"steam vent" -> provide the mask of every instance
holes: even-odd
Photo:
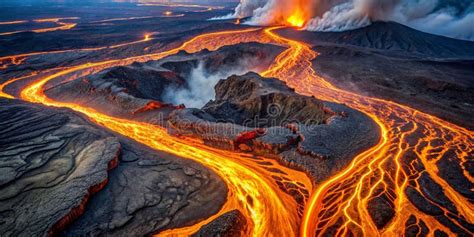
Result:
[[[77,0],[3,0],[0,9],[0,236],[101,236],[232,237],[249,236],[304,237],[335,236],[374,237],[474,236],[474,27],[474,5],[473,1],[427,0],[372,1],[368,0],[189,0],[185,1],[123,0],[82,1]]]

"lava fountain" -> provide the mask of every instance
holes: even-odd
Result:
[[[288,25],[300,28],[304,26],[307,21],[310,17],[310,13],[306,10],[304,9],[308,9],[305,4],[309,4],[309,1],[300,0],[296,5],[296,7],[288,17],[287,17],[285,25],[290,24]]]
[[[272,0],[266,1],[242,0],[235,10],[235,11],[231,16],[237,19],[249,18],[246,23],[257,25],[281,25],[295,27],[299,28],[304,27],[306,23],[310,20],[313,15],[312,10],[308,6],[313,4],[314,0]]]

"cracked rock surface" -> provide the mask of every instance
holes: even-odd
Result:
[[[135,143],[124,143],[119,166],[110,173],[110,183],[90,201],[87,211],[62,234],[66,236],[82,236],[86,235],[101,236],[137,236],[150,235],[166,229],[192,224],[206,217],[219,211],[221,206],[226,201],[226,186],[215,174],[210,172],[202,166],[189,160],[180,159],[164,153],[160,153]]]
[[[107,181],[107,171],[115,165],[120,148],[120,144],[117,139],[88,124],[79,118],[72,118],[62,113],[17,101],[0,99],[0,156],[0,216],[0,236],[44,236],[52,233],[74,219],[82,211],[84,203],[92,193],[98,191]]]
[[[67,109],[48,108],[15,100],[0,99],[0,199],[0,236],[43,236],[60,234],[66,236],[103,235],[138,236],[152,234],[167,229],[192,224],[217,212],[227,197],[226,185],[212,172],[197,163],[151,149],[128,139],[100,128],[81,116]]]

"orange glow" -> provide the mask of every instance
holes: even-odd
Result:
[[[42,33],[55,31],[62,30],[69,30],[73,28],[78,24],[74,23],[70,23],[62,22],[62,20],[76,20],[80,18],[76,17],[66,17],[64,18],[57,18],[37,19],[33,20],[33,22],[39,23],[52,22],[57,24],[59,26],[55,27],[45,28],[29,30],[25,30],[9,32],[0,33],[0,36],[4,36],[9,35],[20,33],[29,32],[29,31],[37,33]],[[25,22],[29,22],[27,21],[15,21],[21,23]]]
[[[57,26],[59,27],[48,28],[31,30],[34,32],[37,33],[42,33],[60,30],[68,30],[73,28],[78,24],[74,23],[69,23],[61,22],[61,20],[76,20],[80,18],[76,17],[67,17],[65,18],[58,18],[42,19],[38,19],[33,21],[36,22],[40,23],[45,22],[53,22],[59,25]]]
[[[306,23],[312,16],[311,12],[312,0],[290,0],[281,2],[282,6],[278,7],[276,12],[273,12],[270,18],[272,18],[274,24],[278,25],[282,25],[294,27],[299,28],[303,27]]]
[[[474,223],[474,205],[439,176],[436,163],[449,152],[455,153],[454,161],[463,164],[471,160],[474,148],[474,132],[409,107],[389,101],[361,95],[337,88],[314,72],[311,61],[319,55],[307,44],[282,37],[274,32],[281,27],[272,27],[264,30],[252,29],[211,33],[200,35],[184,43],[179,47],[159,53],[78,65],[39,79],[22,90],[21,96],[23,100],[55,107],[67,107],[86,115],[94,122],[155,149],[197,161],[216,172],[228,186],[227,202],[218,213],[191,226],[166,231],[160,234],[166,236],[188,236],[223,213],[235,209],[240,210],[248,220],[249,228],[244,235],[249,236],[296,236],[299,228],[301,236],[322,236],[332,227],[338,236],[403,236],[406,222],[411,214],[423,221],[431,231],[439,229],[453,236],[453,232],[433,217],[422,212],[411,203],[405,193],[406,187],[411,183],[422,193],[418,179],[421,173],[425,173],[443,188],[443,193],[450,199],[458,213],[453,213],[439,205],[450,221],[457,223],[453,216],[462,218],[469,223]],[[301,94],[313,96],[329,101],[345,104],[364,113],[375,121],[380,129],[381,137],[378,144],[356,156],[348,166],[333,176],[313,187],[306,174],[280,166],[275,160],[260,157],[286,173],[289,180],[302,183],[307,190],[312,190],[311,197],[307,200],[302,221],[297,214],[297,204],[290,196],[280,190],[270,177],[274,174],[254,162],[248,154],[227,152],[205,146],[201,141],[173,137],[162,128],[149,124],[113,117],[82,105],[57,101],[47,97],[43,90],[49,81],[57,79],[70,80],[93,73],[115,66],[160,59],[183,50],[193,53],[203,49],[215,50],[223,46],[244,42],[269,43],[287,47],[267,70],[259,73],[264,76],[278,77]],[[394,207],[395,217],[382,229],[377,228],[367,210],[370,200],[383,194],[387,195]],[[304,26],[306,14],[294,10],[287,23],[299,27]],[[464,174],[471,182],[474,178],[464,167]]]
[[[0,22],[0,25],[5,25],[20,24],[26,23],[29,21],[24,20],[20,20],[18,21],[14,21],[4,22]]]
[[[135,41],[118,44],[114,45],[106,46],[91,48],[73,49],[67,50],[60,50],[52,51],[36,52],[23,54],[15,55],[0,57],[0,70],[8,69],[9,65],[21,65],[27,58],[35,56],[50,54],[59,54],[71,52],[83,51],[87,52],[88,51],[96,51],[108,49],[112,49],[142,43],[153,39],[150,34],[145,34],[143,39]]]
[[[67,67],[60,67],[56,68],[48,69],[41,71],[34,71],[27,75],[10,79],[6,80],[4,83],[0,84],[0,98],[4,98],[15,99],[15,97],[5,92],[6,87],[18,81],[26,79],[29,79],[40,74],[44,74],[49,73],[55,71],[67,69]]]
[[[34,76],[38,74],[37,72],[34,72],[29,75],[16,78],[11,79],[1,84],[0,85],[0,98],[5,98],[14,99],[15,97],[5,92],[4,91],[6,86],[7,86],[17,81],[28,78]]]
[[[38,29],[32,30],[33,32],[38,33],[42,33],[55,31],[62,30],[68,30],[73,28],[78,24],[72,23],[56,22],[59,26],[57,27],[50,28]]]
[[[286,20],[288,24],[295,27],[299,27],[299,28],[304,26],[306,20],[304,15],[302,11],[298,10],[297,10],[290,16]]]
[[[80,18],[76,17],[65,17],[61,18],[52,18],[36,19],[32,21],[40,23],[45,22],[58,22],[62,20],[77,20]]]
[[[164,12],[163,13],[163,17],[182,17],[185,15],[183,14],[173,14],[173,12],[171,11],[166,11]]]
[[[317,75],[311,66],[311,62],[317,55],[309,46],[301,42],[284,38],[273,33],[277,27],[264,30],[268,35],[280,44],[289,48],[278,56],[273,65],[261,75],[277,77],[283,80],[301,94],[312,95],[325,100],[342,103],[365,113],[379,125],[381,132],[381,138],[378,144],[355,157],[350,165],[315,188],[306,207],[301,226],[301,236],[323,236],[332,226],[335,236],[403,236],[407,220],[412,215],[423,221],[431,231],[439,229],[451,236],[453,232],[438,221],[435,217],[425,214],[411,203],[404,192],[410,180],[416,184],[415,188],[423,195],[418,179],[421,172],[426,173],[443,188],[443,192],[451,201],[459,214],[453,213],[441,206],[436,205],[446,213],[445,217],[456,223],[455,216],[459,216],[469,223],[474,223],[473,204],[458,192],[439,175],[436,162],[450,151],[456,153],[456,159],[462,167],[469,160],[474,148],[474,133],[468,130],[412,108],[389,101],[348,92],[335,87]],[[395,216],[382,230],[377,228],[368,212],[367,207],[371,199],[382,194],[388,195],[394,206]],[[411,166],[404,168],[403,160],[413,159]],[[463,168],[464,176],[472,181],[472,175]],[[418,171],[413,162],[423,165],[424,169]],[[468,229],[459,224],[459,228],[469,233]]]
[[[260,236],[294,236],[298,233],[299,220],[297,212],[298,207],[295,200],[279,188],[275,181],[270,178],[274,173],[259,165],[253,160],[251,155],[223,151],[205,146],[202,142],[190,139],[184,139],[171,136],[163,128],[148,124],[109,116],[90,108],[75,104],[55,101],[44,94],[44,86],[51,80],[61,77],[66,77],[70,74],[85,70],[89,73],[96,72],[109,67],[129,64],[135,61],[142,61],[155,60],[175,54],[181,50],[195,52],[205,48],[214,50],[225,45],[254,40],[258,29],[247,29],[247,30],[219,32],[200,35],[186,42],[180,47],[160,53],[80,65],[40,79],[26,87],[21,93],[21,99],[28,101],[56,107],[67,107],[87,115],[94,122],[155,149],[198,161],[214,171],[228,184],[228,200],[219,213],[203,221],[188,227],[166,231],[161,235],[178,236],[186,236],[196,231],[203,225],[211,221],[220,214],[235,209],[240,210],[248,220],[249,225],[245,235]],[[311,191],[312,185],[308,177],[303,173],[280,166],[276,161],[262,157],[266,161],[272,166],[276,166],[286,174],[277,174],[306,189]],[[216,36],[223,41],[215,41]]]

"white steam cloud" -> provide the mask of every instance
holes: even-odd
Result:
[[[305,0],[297,0],[293,1],[283,0],[242,0],[236,8],[234,14],[227,16],[237,18],[251,17],[246,23],[259,25],[282,24],[295,8],[302,8],[307,16],[305,29],[311,31],[342,31],[354,29],[369,25],[375,21],[394,21],[425,32],[466,40],[474,40],[474,1],[470,0]]]
[[[237,67],[227,70],[220,70],[215,73],[208,73],[203,64],[201,61],[196,68],[192,69],[188,76],[186,78],[188,86],[187,88],[178,88],[170,87],[166,88],[162,98],[166,103],[183,104],[189,108],[202,108],[209,100],[214,99],[215,95],[214,87],[220,79],[224,79],[234,74],[242,74],[246,72],[243,67]]]

